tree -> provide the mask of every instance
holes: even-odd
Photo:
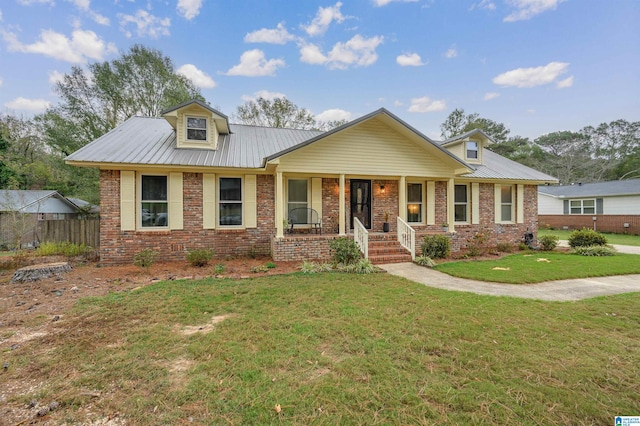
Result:
[[[539,146],[548,154],[545,158],[545,160],[540,166],[541,170],[558,178],[562,184],[567,184],[577,182],[589,182],[594,180],[590,170],[592,170],[594,163],[590,153],[590,142],[588,136],[577,132],[562,131],[551,133],[538,137],[534,142]]]
[[[499,143],[506,142],[510,131],[504,124],[485,118],[480,117],[478,113],[465,114],[464,109],[455,109],[440,126],[441,130],[441,137],[448,139],[460,135],[475,129],[479,129],[484,131],[488,135],[495,141]]]
[[[316,121],[311,113],[307,110],[296,105],[285,97],[270,99],[259,97],[255,101],[251,100],[242,105],[238,106],[234,119],[238,120],[242,124],[280,128],[312,129],[316,126]]]

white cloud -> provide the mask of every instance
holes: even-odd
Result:
[[[363,67],[371,65],[377,61],[378,56],[375,50],[383,41],[384,37],[380,36],[376,36],[369,38],[365,38],[360,35],[356,35],[346,42],[339,42],[335,44],[331,50],[325,55],[317,45],[311,44],[304,44],[300,49],[301,61],[310,64],[323,64],[327,66],[331,69],[346,69],[350,66]]]
[[[274,76],[277,69],[285,66],[285,61],[281,59],[266,59],[264,52],[258,49],[255,49],[244,52],[241,56],[239,64],[234,66],[226,72],[226,75],[235,76],[246,76],[250,77],[263,76]]]
[[[378,7],[381,7],[393,2],[416,2],[419,0],[373,0],[374,5]]]
[[[405,104],[399,100],[395,100],[394,102],[394,106],[399,107],[403,106]]]
[[[305,31],[311,36],[315,36],[323,34],[328,28],[333,21],[340,23],[344,21],[345,17],[341,14],[340,7],[342,6],[342,2],[337,2],[334,6],[326,7],[327,8],[319,7],[316,16],[308,26],[302,26]]]
[[[140,9],[134,15],[118,14],[121,29],[129,39],[133,34],[126,28],[129,24],[133,24],[137,29],[136,33],[138,37],[143,37],[147,36],[151,38],[155,39],[161,36],[166,36],[170,35],[169,28],[171,24],[170,18],[160,18],[153,15],[144,10]]]
[[[1,77],[0,79],[0,87],[2,87],[3,83],[3,81]]]
[[[408,110],[410,112],[417,112],[421,113],[441,111],[446,108],[446,102],[443,100],[432,100],[427,96],[419,98],[411,98],[411,105]]]
[[[40,40],[30,45],[24,44],[19,41],[15,33],[7,32],[2,32],[3,37],[7,45],[7,50],[28,53],[36,53],[73,63],[86,63],[88,59],[101,60],[108,54],[117,52],[116,46],[112,43],[106,43],[101,39],[93,31],[76,29],[72,33],[71,39],[64,35],[51,30],[43,30],[40,34]]]
[[[329,109],[320,113],[315,116],[316,120],[324,122],[332,121],[345,120],[350,121],[352,116],[350,112],[340,109]]]
[[[481,0],[481,1],[472,5],[469,10],[480,9],[489,10],[493,10],[497,9],[495,3],[491,0]]]
[[[50,84],[56,84],[64,81],[64,76],[65,74],[56,70],[49,72],[48,80]]]
[[[3,19],[2,10],[0,10],[0,21],[1,23]]]
[[[450,59],[454,58],[458,56],[458,52],[455,47],[451,47],[444,53],[445,58]]]
[[[420,66],[424,65],[419,55],[415,53],[408,53],[397,56],[396,61],[400,66]]]
[[[486,101],[494,99],[500,96],[500,94],[496,92],[487,92],[484,96],[483,100],[484,99]]]
[[[261,43],[284,44],[295,39],[293,35],[288,32],[283,23],[278,23],[276,29],[271,29],[263,28],[250,33],[247,33],[244,38],[244,41],[248,43]]]
[[[514,22],[522,20],[527,20],[548,10],[555,10],[560,2],[565,0],[507,0],[507,3],[515,9],[517,9],[503,19],[504,22]]]
[[[286,94],[279,92],[273,92],[265,90],[261,90],[256,92],[252,95],[244,95],[241,97],[243,101],[254,101],[259,98],[267,99],[268,100],[272,100],[278,98],[286,98]]]
[[[184,17],[185,19],[190,20],[196,17],[200,13],[200,9],[202,5],[203,0],[179,0],[177,6],[177,10],[179,15]]]
[[[110,24],[110,20],[106,17],[97,13],[90,8],[90,0],[65,0],[75,5],[78,9],[86,13],[90,16],[92,20],[101,25],[105,25],[106,26]]]
[[[15,110],[41,111],[43,111],[48,108],[51,104],[50,102],[43,99],[27,99],[23,97],[19,97],[17,98],[5,103],[4,106],[10,109]]]
[[[18,3],[22,5],[29,5],[36,4],[53,5],[55,4],[53,0],[18,0]]]
[[[527,109],[527,113],[531,114],[535,114],[536,112],[536,110],[534,109]]]
[[[520,68],[509,71],[499,75],[493,78],[493,83],[503,86],[513,86],[521,88],[528,88],[551,83],[557,79],[562,74],[566,73],[570,63],[552,62],[544,66],[528,68]]]
[[[565,88],[572,87],[573,83],[574,76],[571,76],[563,80],[557,82],[556,85],[557,88]]]
[[[191,80],[194,85],[200,88],[207,89],[216,87],[216,83],[209,75],[202,71],[192,64],[186,64],[179,67],[176,71],[176,73],[180,74]]]

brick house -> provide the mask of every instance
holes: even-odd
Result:
[[[442,142],[435,142],[383,108],[327,132],[229,124],[228,117],[200,101],[190,101],[164,111],[161,118],[134,117],[65,159],[69,165],[100,168],[101,228],[101,260],[107,264],[128,263],[143,247],[159,251],[163,259],[182,260],[189,249],[210,247],[219,255],[269,254],[276,260],[328,259],[328,240],[344,236],[354,237],[365,254],[375,262],[410,260],[422,235],[445,232],[451,239],[453,251],[465,250],[466,240],[482,229],[490,232],[492,245],[501,241],[517,243],[526,229],[536,231],[538,184],[557,183],[557,179],[506,159],[486,149],[493,141],[479,129]],[[292,234],[287,219],[296,207],[316,211],[321,233],[307,225],[296,226]],[[390,232],[381,232],[386,218]]]

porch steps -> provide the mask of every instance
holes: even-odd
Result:
[[[378,237],[375,235],[370,236],[368,253],[370,262],[374,264],[412,262],[411,255],[405,248],[404,249],[395,238],[391,238],[386,235]]]

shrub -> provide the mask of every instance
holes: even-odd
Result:
[[[529,249],[529,248],[527,244],[523,242],[519,242],[518,245],[518,250],[523,251],[525,251]]]
[[[557,246],[558,245],[559,237],[555,235],[544,235],[539,238],[540,248],[541,250],[546,251],[550,251],[554,250]]]
[[[159,253],[149,248],[146,248],[134,255],[134,265],[141,267],[146,269],[148,273],[151,267],[155,262],[156,257]]]
[[[466,239],[467,247],[467,254],[472,257],[478,256],[482,254],[486,251],[488,242],[490,237],[490,233],[489,230],[483,229],[476,232],[470,237]]]
[[[253,273],[257,273],[266,272],[270,269],[265,266],[266,265],[261,265],[257,266],[253,266],[251,269],[252,274]]]
[[[214,251],[210,249],[195,249],[187,251],[186,257],[187,261],[192,265],[198,267],[202,267],[208,265],[209,261],[214,257]]]
[[[436,235],[428,235],[424,237],[423,242],[421,246],[422,255],[429,258],[434,259],[445,258],[450,255],[450,241],[448,237],[444,235],[438,234]]]
[[[435,262],[429,257],[425,256],[419,256],[414,259],[414,263],[418,264],[418,265],[427,267],[431,267],[435,266]]]
[[[376,272],[376,268],[368,259],[362,258],[357,261],[350,264],[344,265],[340,268],[341,271],[350,273],[361,274],[368,274]]]
[[[311,273],[328,272],[333,270],[333,266],[328,263],[319,264],[315,262],[303,261],[301,268],[302,273]]]
[[[268,262],[265,264],[266,268],[271,269],[275,268],[277,267],[276,263],[272,262]]]
[[[611,256],[615,255],[616,251],[612,248],[607,246],[601,245],[594,246],[579,246],[574,248],[573,253],[578,255],[585,256]]]
[[[36,250],[36,255],[41,256],[45,256],[62,255],[67,257],[88,256],[94,251],[92,247],[87,246],[83,244],[80,245],[69,242],[43,242]]]
[[[217,274],[221,274],[225,272],[225,268],[226,269],[224,264],[218,264],[214,266],[214,273]]]
[[[576,230],[572,232],[568,239],[570,247],[575,248],[575,247],[594,246],[605,246],[607,243],[606,237],[602,235],[591,229],[584,228],[580,230]]]
[[[497,251],[505,253],[512,253],[514,249],[513,245],[511,243],[505,242],[498,242],[496,246]]]
[[[329,241],[329,245],[332,255],[334,264],[350,265],[358,261],[361,257],[361,253],[357,245],[353,239],[346,237],[342,237]]]

